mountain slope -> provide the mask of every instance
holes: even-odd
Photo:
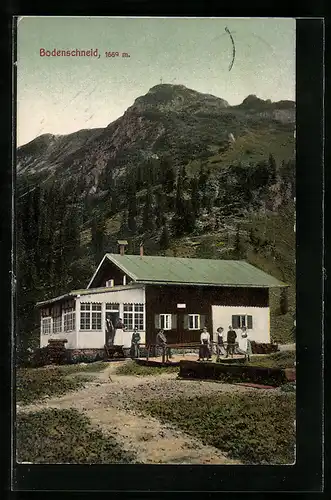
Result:
[[[294,102],[287,102],[285,111],[283,102],[277,103],[248,98],[241,105],[232,107],[224,100],[214,96],[197,92],[180,85],[161,84],[154,87],[144,96],[139,97],[123,115],[103,129],[82,130],[65,136],[44,135],[19,148],[17,152],[17,174],[52,175],[65,179],[68,174],[86,176],[86,188],[98,188],[98,179],[101,173],[110,169],[116,175],[121,173],[130,164],[138,164],[154,157],[170,154],[177,164],[184,164],[195,159],[210,157],[227,148],[230,136],[235,141],[248,139],[254,134],[258,143],[260,136],[268,135],[269,143],[274,143],[275,152],[286,139],[290,141],[293,137],[295,110]],[[263,109],[261,113],[261,102]]]

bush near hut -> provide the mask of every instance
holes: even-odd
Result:
[[[18,415],[16,422],[16,434],[17,462],[29,462],[41,464],[57,464],[61,463],[78,464],[94,464],[129,463],[133,461],[133,455],[123,450],[116,440],[114,436],[106,436],[98,429],[93,429],[90,425],[90,421],[86,416],[74,409],[48,409],[33,413]]]
[[[251,341],[251,346],[253,355],[254,354],[270,354],[278,351],[278,346],[277,344],[267,343],[258,343],[254,341]]]
[[[67,363],[67,351],[65,347],[65,343],[67,343],[67,340],[56,340],[50,339],[48,345],[42,348],[37,349],[31,359],[31,366],[38,367],[53,364],[61,365]]]
[[[249,393],[220,393],[214,397],[176,398],[169,400],[155,399],[138,403],[139,409],[144,413],[148,413],[164,422],[169,422],[177,426],[185,432],[199,438],[206,444],[214,446],[227,453],[230,458],[239,459],[245,464],[293,464],[295,457],[295,394],[289,392],[277,394],[268,392],[267,396],[259,391]]]

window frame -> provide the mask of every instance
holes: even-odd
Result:
[[[48,317],[42,317],[41,322],[41,334],[44,335],[51,335],[53,332],[52,317],[50,316],[46,316]],[[49,323],[49,331],[45,331],[45,327],[43,326],[47,323]]]
[[[119,312],[119,303],[115,303],[107,302],[105,305],[105,312]]]
[[[251,314],[236,314],[232,315],[232,325],[233,323],[233,317],[235,317],[239,318],[238,321],[238,328],[241,328],[246,327],[247,330],[252,330],[253,328],[253,315]],[[252,328],[249,328],[248,325],[248,317],[252,318],[251,319]],[[242,322],[242,318],[245,318],[244,323]]]
[[[192,314],[188,314],[188,330],[194,331],[195,330],[200,330],[201,328],[201,315],[196,313],[190,313]],[[193,318],[193,324],[195,324],[195,319],[197,319],[197,326],[190,327],[190,318]]]
[[[62,313],[61,315],[55,316],[53,319],[53,333],[56,334],[62,333],[63,326],[62,319]]]
[[[162,313],[160,314],[159,315],[159,328],[164,329],[162,330],[168,331],[172,329],[172,314],[170,313]],[[168,324],[169,322],[168,328],[166,325],[166,319],[168,319]],[[164,326],[162,326],[162,319],[163,317],[163,322]]]
[[[90,331],[97,332],[102,331],[102,303],[94,302],[80,302],[80,323],[79,327],[80,331]]]
[[[71,310],[73,311],[66,311],[63,315],[63,332],[68,333],[75,331],[75,310]],[[69,329],[68,326],[68,322],[69,323]],[[70,326],[71,324],[72,326],[71,328]]]
[[[145,330],[145,304],[141,303],[124,303],[123,306],[123,322],[127,330],[131,331],[136,327],[140,332]]]

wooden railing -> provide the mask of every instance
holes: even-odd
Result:
[[[182,349],[185,354],[185,350],[190,349],[200,349],[201,345],[201,342],[193,342],[189,343],[169,343],[164,345],[154,344],[138,344],[141,345],[145,345],[147,353],[146,358],[148,362],[152,348],[158,349],[162,350],[162,364],[169,360],[169,349]],[[217,342],[211,340],[210,345],[213,347],[217,347]],[[224,349],[227,350],[227,342],[224,342],[223,345]],[[234,343],[235,349],[238,348],[238,342]]]

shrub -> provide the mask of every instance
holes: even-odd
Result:
[[[94,363],[95,361],[99,361],[103,359],[103,356],[98,353],[96,354],[80,354],[70,358],[70,362],[74,364],[83,363]]]
[[[294,457],[295,434],[294,430],[295,408],[295,396],[291,394],[266,394],[256,392],[248,394],[228,393],[219,394],[215,397],[178,398],[165,401],[157,399],[138,403],[140,410],[160,419],[164,422],[171,422],[186,432],[200,438],[205,443],[216,447],[227,453],[232,458],[239,459],[245,464],[286,464],[293,463]]]
[[[139,376],[160,375],[166,373],[175,373],[179,371],[178,367],[174,366],[156,366],[158,367],[140,365],[134,362],[128,362],[119,366],[118,366],[115,373],[118,375],[135,375]]]
[[[281,391],[286,392],[290,392],[295,393],[296,391],[296,383],[294,382],[290,382],[280,387]]]
[[[111,463],[128,463],[133,461],[133,455],[123,450],[116,441],[115,436],[104,436],[99,429],[95,430],[91,428],[89,419],[75,409],[47,409],[40,412],[18,415],[16,422],[16,434],[17,460],[20,462],[24,461],[41,464],[74,463],[84,464]]]
[[[253,364],[257,366],[284,369],[289,368],[293,368],[294,366],[296,355],[295,351],[278,351],[280,352],[273,353],[265,357],[251,356],[250,360],[250,364]]]
[[[278,346],[277,344],[265,343],[258,343],[254,341],[251,341],[251,346],[253,355],[254,354],[268,354],[279,351],[278,350]]]
[[[31,358],[31,366],[38,367],[44,366],[52,364],[66,364],[68,352],[64,345],[64,341],[50,341],[49,345],[42,348],[37,349],[34,354]]]

